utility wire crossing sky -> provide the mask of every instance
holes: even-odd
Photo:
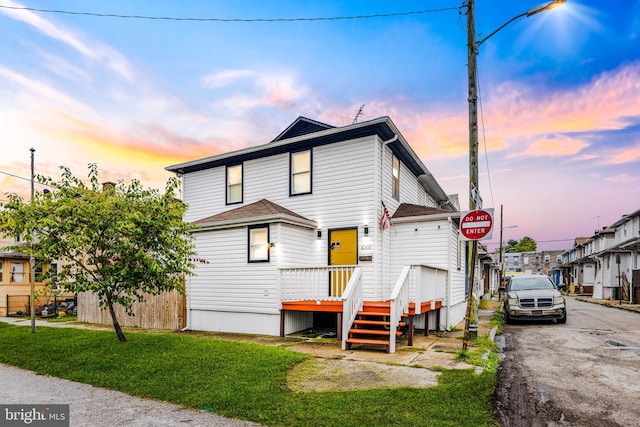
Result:
[[[59,178],[61,165],[70,167],[77,176],[86,176],[88,162],[98,163],[104,181],[139,179],[146,186],[162,189],[168,177],[165,166],[269,142],[300,115],[338,127],[380,116],[389,116],[448,194],[458,194],[465,211],[468,195],[468,107],[466,10],[461,0],[313,2],[286,1],[180,2],[137,0],[108,2],[59,0],[52,11],[49,1],[0,1],[0,138],[4,149],[0,162],[0,200],[12,191],[29,197],[30,148],[35,148],[35,173]],[[640,0],[568,0],[564,6],[510,23],[480,46],[478,56],[480,174],[479,185],[485,208],[504,206],[504,240],[532,237],[542,250],[570,248],[575,237],[588,236],[640,207]],[[481,40],[503,24],[540,3],[475,0],[476,40]],[[488,244],[491,250],[499,244],[496,230]]]

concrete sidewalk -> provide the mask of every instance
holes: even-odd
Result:
[[[257,426],[258,424],[224,417],[213,413],[184,408],[170,403],[135,397],[119,392],[58,378],[40,375],[14,367],[0,364],[0,404],[38,405],[59,404],[69,405],[69,426],[75,427],[116,426],[130,427],[164,426],[171,427],[179,425],[200,426]],[[3,414],[0,414],[0,425],[3,425]]]
[[[589,295],[579,295],[575,295],[575,298],[581,301],[599,304],[621,309],[640,313],[640,304],[634,304],[627,301],[622,301],[615,299],[596,299]]]

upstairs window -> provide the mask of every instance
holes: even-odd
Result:
[[[311,180],[312,178],[312,171],[311,150],[304,151],[291,153],[290,158],[290,195],[308,194],[312,192]]]
[[[226,182],[227,204],[231,204],[240,203],[243,201],[243,165],[241,164],[226,168]]]
[[[399,174],[400,164],[398,159],[394,154],[392,157],[392,197],[397,200],[399,200]]]
[[[249,248],[248,259],[249,262],[269,262],[269,229],[268,225],[258,225],[249,227],[248,232],[248,250]]]

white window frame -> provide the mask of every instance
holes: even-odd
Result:
[[[11,262],[10,265],[10,283],[25,283],[26,270],[25,265],[26,267],[26,262]],[[22,265],[22,271],[16,271],[14,267],[18,265]],[[15,276],[17,275],[21,275],[22,279],[23,280],[16,280]]]
[[[312,164],[313,158],[311,149],[290,153],[290,196],[292,196],[312,193],[312,172],[313,168]],[[294,160],[299,156],[306,155],[308,156],[308,168],[303,168],[297,169],[297,162]],[[306,184],[303,189],[296,190],[296,183],[300,180],[304,180],[304,184]]]
[[[226,205],[232,204],[243,203],[243,180],[244,182],[243,175],[244,171],[243,164],[237,164],[239,165],[227,166],[226,169]],[[232,199],[233,192],[232,187],[239,188],[239,199]],[[233,172],[239,168],[240,172],[238,177],[232,182],[230,177],[233,173]]]
[[[396,155],[392,155],[392,172],[391,176],[392,184],[392,197],[397,200],[401,199],[399,193],[400,191],[400,177],[399,179],[400,171],[400,162]]]
[[[263,224],[259,225],[248,226],[248,263],[261,262],[270,262],[270,233],[268,224]]]

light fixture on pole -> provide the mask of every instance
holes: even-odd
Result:
[[[513,17],[481,40],[476,41],[474,10],[474,0],[467,0],[466,4],[467,8],[468,64],[468,92],[469,114],[469,210],[474,210],[481,205],[481,201],[478,183],[478,152],[477,97],[477,64],[476,59],[479,46],[510,23],[522,17],[529,17],[544,11],[552,9],[563,4],[567,0],[555,0],[535,7],[522,14]],[[477,241],[473,240],[469,250],[470,261],[468,275],[469,292],[468,296],[463,345],[463,350],[467,349],[469,333],[469,323],[473,298],[474,276],[477,252]]]

